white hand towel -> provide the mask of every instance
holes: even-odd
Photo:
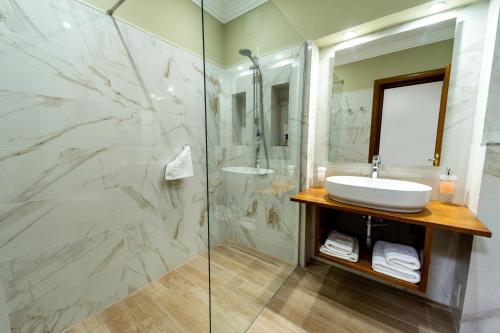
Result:
[[[320,251],[321,252],[328,255],[336,257],[341,259],[346,260],[353,262],[357,262],[358,261],[359,253],[359,244],[358,240],[354,237],[354,243],[353,250],[351,253],[347,253],[343,251],[339,251],[335,249],[329,248],[324,245],[321,246]]]
[[[354,244],[354,240],[355,238],[345,234],[343,234],[333,229],[329,234],[327,239],[324,245],[329,249],[343,252],[348,254],[353,252]]]
[[[193,170],[191,152],[190,147],[186,144],[183,150],[172,162],[168,163],[165,169],[165,180],[175,180],[193,176]]]
[[[384,242],[377,241],[373,249],[372,260],[372,268],[376,271],[383,274],[399,279],[413,283],[419,283],[421,276],[420,271],[411,270],[407,269],[403,269],[399,267],[388,264],[385,258],[384,251]]]
[[[385,259],[390,265],[397,266],[401,268],[413,270],[419,270],[421,266],[418,254],[415,248],[408,246],[400,244],[387,242],[383,242]]]

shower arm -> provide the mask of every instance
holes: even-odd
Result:
[[[113,8],[111,8],[106,12],[109,16],[113,16],[114,12],[127,0],[119,0],[115,3],[116,4],[111,7]]]

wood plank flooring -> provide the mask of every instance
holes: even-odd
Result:
[[[291,266],[284,262],[249,249],[226,242],[211,251],[212,295],[212,332],[254,332],[405,332],[454,332],[450,314],[447,309],[426,300],[319,262],[313,262],[305,268]],[[208,260],[206,255],[200,255],[191,261],[68,330],[69,333],[113,333],[208,332]]]
[[[297,267],[283,286],[259,316],[249,331],[254,333],[261,332],[383,332],[455,332],[449,310],[437,304],[432,303],[424,299],[382,284],[319,262],[313,262],[305,268]]]
[[[99,313],[87,319],[68,330],[67,333],[123,333],[136,332],[147,333],[174,332],[189,333],[208,332],[209,325],[208,308],[208,254],[202,254],[185,264],[125,298]],[[216,247],[211,251],[212,323],[212,332],[245,332],[293,271],[294,266],[254,250],[227,242]]]

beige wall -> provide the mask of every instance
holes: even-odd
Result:
[[[224,53],[224,65],[229,66],[246,60],[237,53],[240,48],[249,48],[257,55],[264,55],[297,43],[303,40],[296,30],[290,24],[272,2],[268,2],[251,11],[225,24]],[[212,48],[216,45],[207,44],[207,49]]]
[[[114,16],[127,22],[143,30],[151,33],[182,48],[201,56],[202,54],[202,31],[201,12],[200,7],[190,0],[128,0],[115,12]],[[207,53],[207,57],[217,64],[224,65],[224,47],[224,25],[209,14],[205,14],[205,21]],[[104,12],[111,8],[117,0],[80,0]]]
[[[341,30],[347,29],[363,23],[383,17],[403,10],[429,2],[430,0],[353,0],[340,1],[328,0],[271,0],[284,14],[288,19],[306,39],[317,39]]]
[[[394,76],[441,68],[451,63],[453,48],[453,40],[447,40],[441,42],[430,44],[364,60],[335,67],[335,73],[339,78],[344,80],[343,92],[357,90],[372,89],[374,80]]]
[[[206,55],[211,61],[222,66],[228,67],[246,60],[239,55],[238,50],[243,47],[252,49],[256,55],[263,55],[301,41],[302,39],[272,2],[268,2],[227,23],[223,24],[209,14],[205,14]],[[200,7],[190,0],[128,0],[115,12],[115,16],[125,21],[191,52],[202,56],[202,28]],[[104,12],[113,6],[116,0],[80,0]]]

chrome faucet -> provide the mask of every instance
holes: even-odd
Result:
[[[259,169],[260,167],[260,144],[258,144],[256,148],[255,166],[255,168]]]
[[[372,161],[372,172],[371,177],[374,178],[378,178],[379,172],[379,168],[381,163],[381,159],[379,155],[374,155]]]

